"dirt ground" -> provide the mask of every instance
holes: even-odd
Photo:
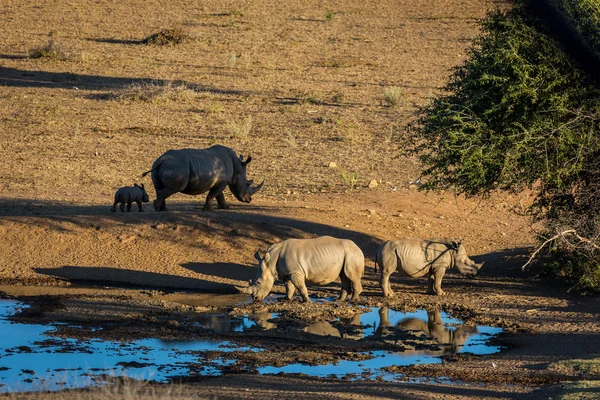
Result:
[[[355,240],[367,258],[362,305],[446,310],[469,323],[503,327],[505,331],[497,341],[508,348],[491,356],[450,356],[441,364],[400,368],[407,377],[449,377],[465,385],[331,381],[299,376],[265,376],[235,373],[181,385],[182,397],[269,398],[291,395],[300,398],[545,398],[557,392],[561,381],[599,378],[555,367],[557,361],[598,357],[600,353],[598,299],[580,297],[535,276],[535,266],[528,272],[520,271],[535,243],[535,232],[524,212],[532,200],[531,193],[495,193],[484,199],[468,199],[448,193],[421,193],[413,182],[419,177],[417,160],[402,154],[401,139],[416,107],[438,92],[453,67],[464,60],[470,41],[478,34],[476,20],[495,7],[506,7],[506,2],[481,0],[359,2],[348,0],[318,2],[136,1],[77,2],[8,0],[0,5],[0,271],[1,292],[32,304],[32,311],[21,319],[121,325],[105,332],[111,337],[198,335],[187,328],[195,313],[220,308],[236,313],[268,311],[283,306],[295,318],[320,318],[332,311],[330,306],[298,303],[248,304],[248,297],[234,293],[232,285],[244,285],[257,274],[253,254],[285,238],[327,235]],[[203,197],[176,195],[167,200],[170,212],[157,213],[146,203],[144,213],[110,213],[114,190],[134,182],[145,183],[153,200],[152,181],[139,177],[164,150],[187,147],[204,148],[219,142],[255,159],[249,166],[249,177],[267,182],[250,204],[240,204],[227,192],[232,209],[202,212]],[[383,299],[372,264],[377,247],[389,238],[446,236],[461,238],[473,260],[486,263],[473,281],[450,271],[443,283],[447,296],[425,296],[426,280],[391,279],[397,298]],[[188,37],[182,44],[150,47],[139,41],[167,27],[179,27]],[[313,357],[338,351],[337,346],[318,338],[304,344]],[[274,346],[283,358],[287,350],[276,345],[286,338],[284,332],[266,338],[256,335],[237,339]],[[30,51],[51,41],[59,55],[32,59]],[[335,296],[340,289],[337,284],[309,289],[316,296]],[[385,99],[391,88],[401,94],[391,102]],[[91,329],[64,334],[91,335]]]

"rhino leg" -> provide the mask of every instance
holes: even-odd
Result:
[[[133,202],[129,201],[127,203],[127,212],[130,212],[131,211],[132,203]]]
[[[352,283],[348,277],[342,272],[342,274],[340,274],[341,286],[341,290],[339,298],[340,301],[344,301],[346,300],[348,295],[352,290]]]
[[[380,284],[383,291],[385,297],[392,297],[394,296],[394,292],[391,288],[389,280],[391,273],[392,272],[388,272],[384,269],[382,269],[381,278]]]
[[[138,211],[141,212],[143,212],[142,203],[142,201],[140,200],[136,200],[136,203],[138,207]]]
[[[300,293],[302,296],[305,302],[311,302],[311,299],[309,297],[307,289],[305,283],[305,278],[302,274],[296,273],[292,274],[291,274],[290,278],[293,284]]]
[[[351,301],[358,301],[359,297],[363,290],[362,285],[360,279],[359,279],[352,282],[352,294]]]
[[[442,279],[445,274],[445,267],[437,270],[429,277],[427,294],[432,294],[442,296],[446,294],[441,288]]]
[[[153,204],[156,211],[167,211],[165,200],[170,196],[177,192],[179,192],[168,187],[161,187],[163,188],[157,190],[156,193],[156,199]]]
[[[435,278],[433,274],[430,274],[428,278],[428,285],[426,293],[427,294],[435,295],[434,288]]]
[[[220,185],[212,188],[209,192],[206,198],[205,205],[203,206],[203,210],[208,211],[208,210],[212,210],[213,208],[211,204],[213,200],[213,199],[217,198],[222,195],[223,190],[227,187],[227,183],[224,183]],[[219,208],[221,208],[221,204],[219,201]],[[223,200],[224,202],[224,198],[223,196]]]
[[[111,212],[116,212],[117,210],[117,206],[118,202],[116,200],[113,204],[112,209],[111,207]]]
[[[216,196],[216,198],[218,205],[217,209],[229,209],[230,207],[227,203],[224,196],[223,192],[222,192]]]
[[[291,300],[293,298],[295,291],[295,287],[292,281],[291,280],[287,280],[286,282],[285,280],[286,292],[286,296],[288,300]]]
[[[126,203],[122,202],[121,204],[120,202],[120,208],[121,212],[125,212],[125,209]]]

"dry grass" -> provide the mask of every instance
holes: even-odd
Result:
[[[83,0],[74,8],[65,3],[48,3],[25,0],[8,4],[0,44],[6,57],[2,61],[0,108],[1,140],[4,153],[14,155],[0,159],[0,169],[12,172],[0,177],[0,189],[9,196],[106,202],[119,187],[150,167],[155,158],[169,148],[206,147],[217,142],[254,157],[248,176],[270,182],[261,193],[270,194],[286,193],[290,182],[303,182],[299,192],[346,191],[348,186],[326,166],[331,162],[346,166],[366,178],[377,164],[377,178],[400,186],[416,174],[417,163],[398,156],[396,147],[377,139],[393,130],[398,137],[411,118],[412,104],[421,104],[446,81],[449,69],[463,60],[468,41],[478,33],[472,17],[482,17],[495,2],[487,0],[421,2],[413,0],[401,3],[385,0],[376,4],[347,0],[335,5],[330,22],[326,18],[327,9],[296,0],[282,3],[245,3],[243,8],[213,0],[201,3],[178,0],[174,2],[130,5],[114,0],[99,3]],[[54,30],[53,40],[68,49],[85,49],[85,62],[50,62],[21,56],[29,43],[35,43]],[[139,46],[140,39],[162,26],[178,26],[193,39],[171,46]],[[391,107],[382,107],[382,90],[401,79],[404,88],[402,113]],[[447,18],[443,23],[433,18],[443,9]],[[369,152],[375,139],[373,157],[365,157],[364,145]],[[243,117],[252,116],[251,124]]]
[[[69,60],[69,54],[61,46],[57,45],[54,39],[50,39],[46,44],[30,49],[29,53],[29,57],[35,59],[49,59],[54,60],[65,61]]]
[[[154,45],[158,46],[173,45],[183,43],[189,39],[189,36],[181,26],[174,26],[176,27],[162,29],[161,31],[153,34],[147,37],[140,42],[143,44]]]
[[[190,101],[197,97],[197,93],[186,85],[182,83],[175,83],[170,81],[164,82],[151,82],[133,83],[127,86],[119,93],[113,97],[119,101],[136,101],[151,102],[157,104],[166,103],[172,101]]]
[[[242,120],[238,121],[233,118],[226,120],[226,127],[228,131],[229,131],[233,138],[240,139],[247,139],[249,136],[253,126],[253,120],[250,115]]]
[[[64,399],[75,400],[94,400],[98,399],[109,400],[188,400],[201,398],[194,394],[191,388],[181,384],[154,384],[144,381],[135,380],[124,377],[111,376],[106,377],[107,383],[103,385],[91,387],[87,389],[78,389],[55,392],[45,392],[13,393],[7,394],[5,398],[17,400],[36,400],[40,399],[49,400],[60,400]]]
[[[403,89],[397,86],[393,86],[385,89],[384,94],[384,100],[386,105],[392,107],[398,106],[403,104],[404,98],[405,97]]]

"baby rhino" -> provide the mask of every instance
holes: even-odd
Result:
[[[149,196],[145,190],[144,183],[140,186],[134,183],[134,186],[123,187],[117,190],[115,196],[113,205],[111,211],[116,213],[117,209],[117,204],[120,203],[120,208],[122,212],[124,212],[125,204],[127,204],[127,211],[130,213],[133,201],[138,204],[139,212],[143,212],[142,203],[147,203],[149,200]]]
[[[282,280],[285,284],[288,299],[292,299],[296,288],[306,302],[311,302],[305,283],[324,285],[332,282],[339,277],[341,281],[341,289],[340,300],[346,300],[347,295],[352,292],[352,300],[357,300],[362,290],[361,280],[364,270],[364,254],[352,240],[339,239],[328,236],[323,236],[311,239],[289,239],[271,246],[263,258],[256,252],[255,256],[259,262],[257,276],[249,287],[235,287],[241,292],[251,295],[254,300],[262,300],[268,295],[276,280]]]
[[[389,277],[397,269],[402,276],[416,277],[428,276],[428,294],[445,295],[440,286],[446,269],[457,267],[460,273],[470,278],[474,277],[483,264],[477,264],[469,258],[464,247],[460,241],[446,238],[438,239],[403,239],[386,241],[378,250],[375,261],[375,268],[380,267],[381,271],[381,278],[380,282],[385,297],[394,295],[389,282]]]

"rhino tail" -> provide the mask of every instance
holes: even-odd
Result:
[[[144,177],[148,174],[158,169],[162,163],[162,159],[159,164],[155,166],[154,165],[152,169],[141,174],[143,175],[140,176]]]

